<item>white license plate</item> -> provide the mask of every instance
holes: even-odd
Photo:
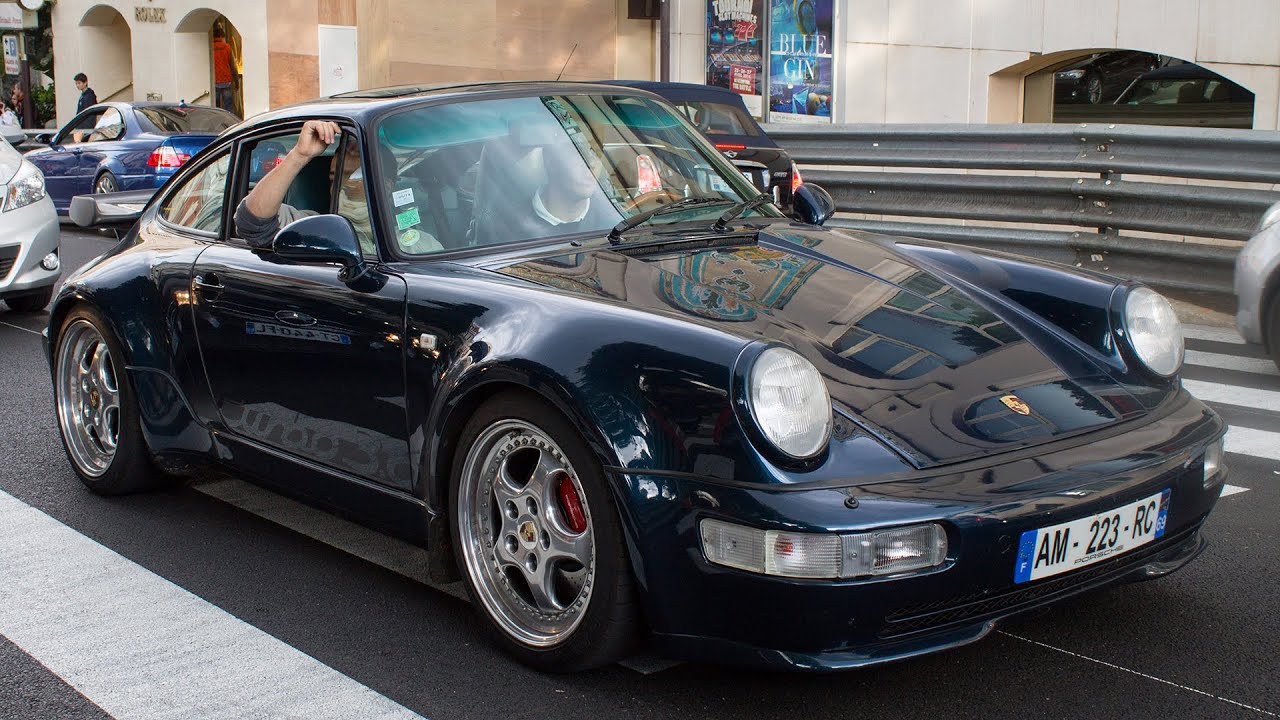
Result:
[[[1024,532],[1021,537],[1014,575],[1015,583],[1033,581],[1086,566],[1125,553],[1159,538],[1164,534],[1171,490],[1166,489],[1160,493],[1109,511],[1048,527]]]

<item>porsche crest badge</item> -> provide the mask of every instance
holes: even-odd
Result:
[[[1002,403],[1015,413],[1026,416],[1031,414],[1031,409],[1029,405],[1015,395],[1011,394],[1000,398]]]

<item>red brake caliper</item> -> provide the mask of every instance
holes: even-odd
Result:
[[[580,496],[570,477],[566,474],[562,474],[557,486],[557,493],[560,504],[569,529],[577,535],[583,532],[588,528]]]

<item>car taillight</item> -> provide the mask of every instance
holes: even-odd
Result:
[[[797,166],[792,162],[791,171],[792,169],[791,188],[791,192],[793,195],[803,182],[802,178]]]
[[[716,143],[715,146],[718,149],[722,151],[727,150],[742,150],[746,149],[746,146],[742,144],[738,144]]]
[[[181,153],[171,146],[162,145],[156,148],[148,158],[147,165],[153,168],[180,168],[186,161],[190,159],[190,155],[185,153]]]

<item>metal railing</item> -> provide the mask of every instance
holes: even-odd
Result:
[[[1224,300],[1231,295],[1234,259],[1268,207],[1280,199],[1280,132],[1099,124],[1016,125],[910,125],[770,126],[767,131],[801,166],[803,178],[829,189],[841,214],[829,224],[878,232],[919,237],[1027,254],[1142,280],[1160,288],[1209,292]],[[1134,235],[1139,232],[1164,234],[1160,237]]]

